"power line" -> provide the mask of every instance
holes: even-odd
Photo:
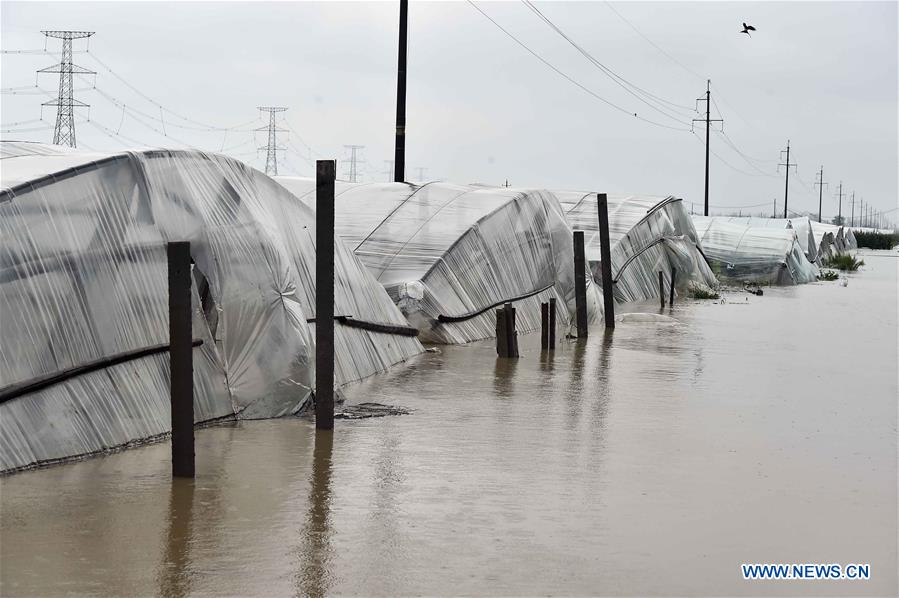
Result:
[[[642,94],[655,101],[669,105],[669,109],[676,109],[685,110],[690,113],[695,112],[692,108],[675,103],[655,95],[623,78],[597,59],[564,32],[538,9],[533,4],[530,0],[521,1],[545,23],[571,45],[592,64],[619,86],[637,99],[656,111],[680,124],[688,124],[679,120],[679,116],[674,116],[644,98]]]
[[[689,131],[689,129],[671,126],[642,117],[604,98],[566,74],[529,47],[490,16],[471,0],[467,0],[469,4],[505,34],[529,53],[540,61],[546,66],[571,83],[605,104],[625,114],[631,115],[638,120],[663,128],[681,131]]]
[[[700,75],[676,59],[650,39],[649,37],[644,34],[634,25],[613,7],[607,0],[605,3],[607,7],[646,41],[674,63],[690,74],[701,80],[707,79],[707,77]]]

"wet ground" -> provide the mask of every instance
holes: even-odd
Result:
[[[553,355],[540,355],[538,335],[522,336],[519,361],[498,361],[491,342],[441,349],[347,391],[349,403],[377,402],[410,408],[412,415],[338,421],[335,434],[316,436],[311,422],[301,419],[247,422],[198,431],[196,481],[170,480],[168,443],[0,479],[0,592],[3,596],[76,594],[133,595],[503,594],[704,595],[897,595],[897,253],[863,256],[868,265],[843,287],[834,282],[767,290],[762,298],[735,291],[726,303],[684,302],[667,311],[675,323],[621,323],[611,336],[596,327],[586,343],[564,341]],[[748,582],[741,578],[742,562],[871,563],[870,581]]]

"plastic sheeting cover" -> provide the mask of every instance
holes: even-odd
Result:
[[[659,298],[658,271],[663,272],[666,288],[670,285],[672,269],[677,269],[676,288],[683,290],[693,281],[713,288],[718,283],[699,247],[698,236],[681,200],[671,197],[607,194],[611,258],[616,302],[639,301]],[[585,231],[587,249],[586,253],[596,280],[601,281],[600,267],[601,253],[598,226],[598,201],[596,193],[554,191],[574,229]]]
[[[195,410],[197,422],[228,416],[259,418],[293,413],[305,405],[313,386],[314,326],[306,321],[314,315],[314,213],[266,176],[230,158],[197,152],[159,150],[111,154],[59,151],[46,145],[4,143],[0,200],[0,313],[3,341],[0,347],[0,389],[122,353],[168,342],[166,241],[190,240],[193,262],[194,336],[205,344],[194,352]],[[0,404],[0,471],[89,453],[164,434],[170,428],[168,356],[162,353],[91,372]],[[417,339],[336,325],[336,380],[339,385],[361,379],[423,350]],[[381,287],[342,243],[335,243],[335,314],[400,326],[409,325]]]
[[[719,276],[744,281],[786,285],[812,282],[817,280],[818,268],[809,261],[802,250],[795,230],[776,227],[751,226],[747,219],[734,219],[726,217],[709,217],[693,215],[693,220],[697,231],[700,235],[703,249]]]
[[[540,327],[539,304],[553,298],[569,308],[557,310],[563,325],[568,325],[575,306],[572,231],[554,195],[545,191],[456,185],[432,182],[420,185],[401,183],[338,184],[336,203],[337,232],[385,287],[412,324],[421,329],[423,340],[441,343],[462,343],[495,336],[495,317],[490,307],[516,298],[518,331],[534,330]],[[314,180],[279,176],[275,179],[304,201],[314,204]],[[594,319],[601,313],[598,291],[588,275],[588,315]],[[438,316],[458,317],[480,314],[460,322],[438,321]]]

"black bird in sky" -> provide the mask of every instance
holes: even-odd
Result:
[[[744,21],[743,25],[743,29],[740,33],[745,33],[751,37],[750,31],[756,31],[755,27],[751,25],[747,25]]]

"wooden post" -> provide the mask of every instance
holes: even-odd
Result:
[[[505,308],[500,308],[496,310],[496,348],[498,357],[509,357],[508,350],[508,336],[506,332],[507,328],[507,321],[505,313]]]
[[[541,349],[545,351],[549,349],[549,304],[544,302],[545,303],[541,303]]]
[[[511,303],[507,303],[505,306],[506,328],[508,357],[515,358],[519,357],[517,334],[516,327],[516,310]]]
[[[609,228],[607,198],[607,194],[601,193],[597,195],[600,240],[601,248],[601,272],[604,306],[604,318],[606,328],[615,328],[614,295],[611,267],[611,258]]]
[[[315,382],[315,418],[317,430],[333,430],[334,426],[334,268],[335,187],[336,162],[332,160],[317,160],[316,165],[316,311],[315,336],[316,341]]]
[[[586,303],[586,271],[585,258],[584,235],[584,231],[574,231],[574,269],[576,309],[576,316],[577,334],[579,339],[586,339],[588,335],[587,308]]]
[[[195,473],[194,413],[192,363],[191,263],[190,242],[168,242],[167,247],[168,269],[170,391],[172,439],[171,444],[172,476],[193,478]]]
[[[661,308],[665,307],[664,279],[662,271],[659,271],[658,274],[660,301]]]
[[[551,298],[549,304],[549,334],[548,347],[551,351],[555,349],[556,339],[556,298]]]
[[[671,281],[669,299],[669,307],[673,307],[674,303],[675,291],[676,278],[677,272],[676,268],[672,268],[671,277]]]

